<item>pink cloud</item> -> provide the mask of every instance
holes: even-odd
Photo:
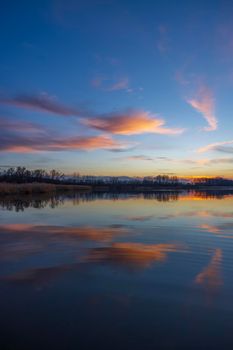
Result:
[[[43,131],[43,128],[39,125],[35,123],[30,122],[20,121],[11,120],[8,118],[0,117],[0,130],[6,132],[6,131],[11,132],[11,131],[16,132],[39,132]]]
[[[228,153],[227,151],[227,147],[226,148],[226,150],[224,151],[224,147],[226,146],[232,145],[233,144],[233,140],[229,140],[231,141],[226,141],[214,143],[207,145],[198,149],[197,152],[200,153],[204,153],[210,151],[221,151]],[[229,151],[229,153],[231,153],[233,153],[233,151],[231,147]]]
[[[202,86],[199,91],[196,97],[197,98],[190,99],[186,101],[197,111],[203,115],[208,124],[203,130],[208,131],[213,131],[217,129],[217,126],[218,122],[214,112],[215,102],[212,93],[209,88],[205,87],[207,86]]]
[[[20,138],[18,137],[6,139],[0,144],[0,151],[4,151],[18,153],[31,153],[43,151],[57,151],[78,150],[91,151],[95,150],[102,149],[113,151],[120,150],[125,150],[129,147],[129,143],[125,143],[114,140],[110,137],[105,135],[101,135],[97,136],[89,136],[81,137],[83,136],[64,138],[58,138],[40,137],[28,139],[29,138]]]
[[[14,121],[1,118],[0,119],[1,136],[0,143],[0,151],[3,151],[19,153],[26,153],[40,151],[54,151],[77,150],[90,150],[103,149],[115,151],[123,151],[129,148],[132,143],[122,142],[114,139],[108,135],[77,136],[75,137],[60,137],[50,133],[49,130],[42,126],[33,123],[18,121]]]

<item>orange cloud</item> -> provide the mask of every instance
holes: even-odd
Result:
[[[216,226],[207,224],[203,224],[199,226],[198,227],[207,231],[208,232],[217,234],[226,233],[224,232],[228,233],[228,231],[230,231],[230,235],[221,236],[227,238],[233,237],[231,236],[231,232],[233,227],[233,223],[231,222],[225,222]],[[233,216],[229,213],[230,214],[226,213],[224,216],[224,213],[222,217],[226,218],[230,218]],[[216,212],[216,217],[217,215],[217,213]],[[218,216],[222,216],[220,215],[218,215]]]
[[[126,135],[130,135],[146,133],[154,133],[172,135],[179,134],[183,133],[184,129],[178,128],[170,128],[164,127],[165,121],[157,118],[148,112],[142,111],[136,111],[127,113],[103,116],[85,119],[82,119],[82,123],[92,128],[114,134]]]
[[[213,131],[217,129],[217,125],[218,123],[216,117],[214,113],[214,108],[215,104],[214,99],[211,92],[209,88],[202,86],[198,93],[197,97],[186,101],[196,110],[203,115],[208,124],[203,130],[208,131]]]
[[[222,261],[222,250],[220,249],[216,249],[214,255],[211,260],[207,267],[204,268],[203,271],[198,274],[195,279],[195,283],[205,285],[209,288],[215,288],[221,285],[222,281],[220,275],[220,265]]]
[[[202,224],[198,226],[198,228],[206,230],[206,231],[211,233],[220,234],[221,232],[221,231],[217,226],[206,224]]]
[[[8,232],[14,232],[12,233],[19,232],[24,232],[30,230],[34,227],[34,225],[21,223],[17,223],[13,224],[9,224],[1,225],[0,226],[1,231]]]
[[[156,118],[157,116],[145,111],[136,111],[117,113],[113,114],[99,115],[95,112],[91,112],[83,109],[84,108],[75,109],[58,103],[57,100],[45,93],[35,96],[23,95],[5,99],[0,99],[0,102],[11,106],[38,111],[64,116],[74,116],[81,119],[81,122],[85,125],[92,128],[114,134],[127,135],[132,135],[146,133],[153,133],[169,135],[174,135],[184,133],[184,128],[167,128],[163,119]],[[132,92],[132,89],[128,89],[128,77],[118,81],[106,89],[110,91],[125,89]],[[101,80],[95,80],[96,85],[101,84]]]
[[[5,261],[18,261],[28,256],[38,255],[51,250],[51,243],[59,244],[63,246],[72,244],[73,249],[77,249],[79,252],[80,246],[80,241],[87,241],[107,243],[111,242],[114,238],[131,234],[131,230],[123,226],[115,227],[107,226],[103,227],[83,226],[77,227],[61,226],[37,225],[17,223],[19,224],[10,224],[0,225],[0,232],[5,236],[4,241],[0,246],[0,260]],[[78,256],[75,260],[83,261],[85,249],[82,254]]]
[[[113,243],[110,247],[96,248],[92,249],[89,259],[95,262],[106,262],[129,266],[142,268],[146,268],[150,266],[153,262],[161,262],[165,261],[169,252],[175,252],[182,249],[183,247],[179,245],[175,244],[153,244],[127,243]]]
[[[102,241],[111,241],[115,236],[127,234],[131,232],[123,227],[99,227],[101,228],[96,227],[86,226],[79,227],[59,226],[38,225],[24,224],[7,224],[5,225],[0,225],[0,230],[3,232],[12,233],[33,234],[33,238],[37,234],[46,234],[47,237],[56,236],[63,236],[69,238],[76,238],[81,240]]]
[[[105,135],[101,135],[99,136],[81,137],[73,138],[66,140],[65,139],[63,143],[56,145],[52,145],[52,147],[63,149],[79,149],[85,150],[106,149],[112,149],[125,148],[125,145],[117,141],[112,139],[111,137]]]

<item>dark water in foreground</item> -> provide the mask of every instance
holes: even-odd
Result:
[[[233,195],[226,192],[212,193],[161,192],[156,194],[136,195],[86,194],[67,197],[8,198],[0,202],[0,349],[174,349],[233,349]]]

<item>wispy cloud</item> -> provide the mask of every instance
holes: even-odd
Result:
[[[102,86],[104,82],[104,81],[109,80],[105,77],[107,76],[101,75],[97,75],[96,77],[91,80],[91,84],[94,88],[98,88],[102,87]]]
[[[152,215],[140,215],[136,216],[127,216],[122,218],[129,221],[133,221],[144,222],[152,219],[155,217]]]
[[[111,151],[122,151],[126,150],[133,145],[132,143],[122,142],[114,139],[108,135],[62,137],[56,136],[44,127],[33,123],[5,120],[7,119],[0,119],[1,134],[0,145],[0,151],[20,153],[26,153],[40,151],[55,151],[78,150],[92,150],[103,149]]]
[[[123,78],[119,80],[107,88],[108,90],[109,91],[127,90],[129,87],[129,79],[127,78]]]
[[[180,85],[181,85],[185,86],[189,84],[190,82],[187,77],[186,77],[184,72],[183,69],[178,69],[175,71],[174,78]]]
[[[233,140],[229,140],[231,141],[226,141],[214,143],[207,145],[198,149],[197,152],[200,153],[204,153],[210,151],[217,151],[225,153],[233,153],[233,147],[228,147],[229,145],[233,145]]]
[[[233,162],[233,158],[216,158],[214,159],[210,159],[208,162],[208,164],[212,165],[213,164],[232,164]]]
[[[128,160],[134,160],[139,161],[137,160],[148,161],[154,161],[154,159],[145,155],[134,155],[132,156],[126,157],[123,159]]]
[[[221,164],[233,164],[233,157],[215,158],[209,159],[211,158],[193,159],[182,159],[163,157],[153,157],[153,158],[146,155],[133,155],[131,156],[127,156],[123,157],[115,158],[114,159],[125,161],[144,161],[155,162],[159,162],[164,161],[162,162],[167,162],[178,165],[178,164],[182,164],[199,166],[203,167],[205,166],[209,166]]]
[[[169,52],[170,45],[168,35],[168,28],[166,26],[162,25],[161,24],[158,28],[158,33],[157,48],[161,54],[166,53],[168,50]]]
[[[155,116],[148,112],[142,111],[130,111],[125,113],[117,114],[110,114],[102,116],[92,118],[82,119],[83,124],[95,129],[103,131],[114,134],[127,135],[132,135],[146,133],[153,133],[170,135],[174,135],[183,133],[185,129],[179,128],[168,128],[164,126],[166,122],[162,119],[159,119]]]
[[[202,86],[199,90],[196,97],[195,98],[189,99],[187,101],[193,108],[203,115],[208,124],[208,126],[204,127],[203,130],[208,131],[213,131],[217,129],[217,125],[218,123],[217,119],[215,115],[215,101],[213,95],[211,91],[208,87],[204,86]]]
[[[54,97],[50,96],[46,93],[41,93],[43,94],[35,95],[21,95],[10,98],[4,98],[0,99],[0,104],[5,104],[16,107],[38,111],[50,113],[63,116],[79,115],[80,113],[81,112],[70,107],[60,104]]]
[[[1,117],[0,118],[0,128],[1,132],[13,132],[39,132],[44,131],[42,126],[39,126],[41,125],[35,123],[22,121],[10,120],[9,118]]]
[[[94,111],[89,111],[85,108],[79,107],[77,109],[61,104],[55,99],[47,94],[42,94],[37,96],[22,95],[5,99],[0,99],[0,103],[19,108],[29,109],[42,112],[63,116],[75,116],[80,120],[82,124],[94,129],[100,130],[111,134],[128,135],[133,135],[145,133],[152,133],[168,135],[173,135],[182,134],[185,129],[181,128],[169,128],[165,126],[166,121],[149,112],[141,110],[136,110],[128,109],[127,111],[111,113],[107,113],[102,115]],[[120,89],[120,87],[126,86],[126,80],[117,83],[111,87],[111,90],[115,90]]]
[[[79,107],[76,109],[61,104],[55,99],[46,94],[42,94],[37,96],[22,95],[11,98],[0,99],[0,103],[5,104],[19,108],[30,109],[34,111],[40,111],[46,113],[50,113],[62,116],[73,116],[80,120],[82,124],[88,127],[113,134],[126,135],[133,135],[145,133],[154,133],[168,135],[174,135],[183,133],[185,129],[183,128],[168,128],[164,119],[158,118],[156,115],[146,111],[129,109],[125,111],[113,113],[98,114],[94,111],[89,111],[85,108]],[[112,86],[110,90],[117,90],[126,85],[126,81],[121,81]]]
[[[180,162],[187,163],[202,166],[209,166],[217,164],[231,164],[233,163],[233,159],[232,157],[228,157],[226,158],[215,158],[211,159],[207,158],[194,160],[183,160]]]
[[[130,144],[117,141],[106,135],[101,135],[97,136],[79,136],[75,137],[59,138],[38,137],[29,137],[31,138],[20,136],[14,138],[6,136],[1,139],[0,146],[0,151],[4,151],[18,153],[30,153],[42,151],[54,151],[81,150],[88,151],[102,149],[111,151],[122,150],[127,150],[129,145]]]
[[[126,91],[130,90],[129,85],[129,78],[127,77],[123,77],[116,79],[111,79],[104,75],[97,75],[91,82],[92,86],[96,88],[98,88],[104,91],[110,91],[108,92],[115,91],[126,90]]]

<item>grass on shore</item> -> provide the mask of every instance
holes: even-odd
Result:
[[[91,186],[71,185],[56,184],[38,183],[27,183],[23,184],[11,183],[0,183],[0,195],[21,194],[31,194],[48,193],[52,193],[68,191],[91,191]]]

